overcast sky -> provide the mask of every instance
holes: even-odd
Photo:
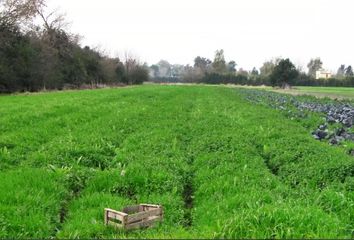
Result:
[[[97,46],[106,49],[108,54],[122,56],[125,51],[130,52],[149,64],[155,63],[162,59],[166,59],[171,63],[192,64],[195,57],[199,55],[212,59],[216,49],[225,49],[226,60],[235,60],[241,68],[250,69],[255,65],[258,69],[264,61],[278,56],[288,57],[295,63],[305,67],[310,59],[314,57],[321,57],[325,68],[336,71],[340,64],[354,65],[354,24],[354,0],[348,0],[102,0],[98,1],[86,0],[49,0],[49,8],[58,8],[63,12],[67,13],[67,18],[71,23],[70,31],[82,35],[82,45]]]

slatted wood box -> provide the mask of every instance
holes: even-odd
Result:
[[[153,226],[157,222],[163,220],[163,210],[162,206],[158,205],[148,204],[140,204],[126,207],[121,211],[117,211],[112,209],[106,208],[104,210],[104,217],[105,225],[110,225],[119,228],[127,230],[135,229]]]

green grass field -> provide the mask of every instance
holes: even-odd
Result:
[[[354,100],[354,88],[338,87],[294,87],[294,89],[288,90],[276,90],[277,92],[288,93],[296,95],[310,95],[323,98],[324,97],[326,97],[334,99],[350,99]]]
[[[230,88],[199,86],[142,86],[129,88],[0,96],[0,238],[116,238],[120,237],[139,238],[354,238],[354,159],[343,150],[313,139],[310,126],[316,126],[321,119],[317,116],[301,121],[290,119],[280,112],[264,106],[252,105],[243,98],[237,89]],[[125,206],[133,203],[147,203],[162,204],[165,210],[164,221],[155,228],[126,232],[103,226],[103,209],[107,207],[119,210]]]

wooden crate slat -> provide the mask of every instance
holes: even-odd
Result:
[[[122,228],[127,230],[140,228],[152,226],[156,221],[161,221],[163,217],[163,209],[160,205],[146,204],[141,204],[139,205],[134,205],[125,207],[121,212],[113,209],[107,208],[104,209],[104,221],[106,225],[110,225],[118,228]],[[117,219],[120,223],[116,221]]]
[[[148,204],[139,204],[142,206],[151,207],[156,208],[160,208],[160,205]]]
[[[145,211],[145,210],[144,206],[140,204],[139,207],[139,212]]]
[[[108,212],[114,213],[122,216],[128,216],[128,214],[126,213],[114,210],[113,209],[105,208],[105,211]]]
[[[128,215],[129,214],[127,214],[123,212],[118,211],[111,209],[106,208],[105,211],[105,224],[107,224],[111,222],[110,220],[112,219],[121,221],[124,226],[126,219]]]
[[[148,204],[140,204],[141,208],[142,206],[143,211],[147,211],[152,210],[157,208],[161,208],[162,207],[158,205]]]
[[[130,223],[132,223],[138,221],[140,221],[146,218],[151,217],[153,216],[162,214],[162,210],[161,208],[157,208],[149,211],[144,212],[140,212],[132,215],[128,215],[127,220],[128,225]]]
[[[132,206],[128,206],[124,208],[123,208],[122,212],[129,214],[132,214],[140,211],[140,207],[142,206],[138,205],[130,205]]]
[[[121,215],[116,213],[108,212],[108,218],[110,219],[114,219],[118,220],[122,222],[124,221],[124,217],[126,216]]]
[[[153,217],[149,217],[151,218],[144,221],[138,222],[137,222],[129,224],[128,223],[125,227],[125,229],[130,230],[140,228],[149,227],[151,226],[156,222],[161,220],[161,217],[159,216],[155,216]]]
[[[109,221],[107,224],[117,228],[124,228],[124,225]]]

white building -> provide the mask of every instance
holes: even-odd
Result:
[[[319,69],[321,70],[316,71],[316,79],[328,79],[332,77],[332,73],[329,71],[323,69]]]

